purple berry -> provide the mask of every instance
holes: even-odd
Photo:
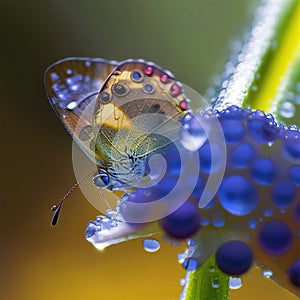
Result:
[[[258,239],[261,247],[266,253],[273,255],[280,255],[288,251],[292,243],[293,238],[293,234],[291,230],[288,225],[283,222],[279,220],[273,220],[263,225],[258,235]]]
[[[200,224],[200,216],[197,208],[194,204],[189,201],[187,201],[176,210],[161,220],[160,223],[162,227],[166,232],[169,236],[179,239],[183,239],[187,238],[196,233],[199,228]]]
[[[248,271],[252,264],[253,254],[251,249],[246,243],[236,240],[232,240],[234,241],[229,241],[223,244],[217,249],[216,254],[216,261],[218,266],[221,271],[227,274],[236,276],[241,275]]]
[[[290,267],[288,270],[288,272],[289,278],[292,283],[298,287],[300,287],[300,259],[297,259]]]

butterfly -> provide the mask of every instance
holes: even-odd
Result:
[[[119,62],[95,58],[66,58],[55,63],[46,70],[44,80],[47,95],[52,106],[67,131],[82,151],[96,164],[98,171],[94,178],[94,182],[98,187],[115,190],[139,186],[146,175],[146,160],[152,155],[164,149],[179,137],[180,119],[189,111],[188,102],[181,85],[170,72],[150,62],[131,59]]]

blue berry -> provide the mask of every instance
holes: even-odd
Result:
[[[237,106],[233,105],[223,111],[218,113],[219,120],[221,121],[230,120],[230,121],[237,120],[243,120],[248,111]]]
[[[220,202],[224,209],[232,214],[237,216],[241,216],[246,215],[253,211],[256,207],[258,202],[258,196],[257,192],[255,188],[250,181],[243,177],[238,175],[234,175],[224,179],[219,189],[218,193],[219,199],[220,197]]]
[[[231,157],[231,165],[237,168],[243,168],[247,166],[254,157],[255,155],[255,151],[251,145],[249,144],[241,144],[232,152]]]
[[[282,180],[276,184],[272,191],[272,198],[273,202],[276,206],[278,209],[283,210],[285,209],[292,204],[296,197],[296,189],[292,183],[291,183],[287,180]]]
[[[273,220],[263,225],[258,235],[258,239],[261,247],[266,253],[273,255],[280,255],[288,251],[291,245],[293,238],[293,234],[291,230],[288,225],[283,222],[279,220]]]
[[[161,220],[160,221],[161,226],[166,232],[169,236],[179,239],[183,239],[187,238],[196,233],[199,228],[200,224],[200,216],[197,208],[194,204],[189,201],[187,201],[176,210]]]
[[[164,176],[156,185],[152,186],[152,188],[153,192],[156,197],[157,198],[161,198],[165,196],[170,193],[175,186],[178,181],[178,178],[173,176]]]
[[[257,143],[262,143],[262,144],[271,142],[275,140],[279,137],[280,130],[276,123],[275,123],[274,119],[269,116],[266,116],[263,112],[259,111],[256,111],[251,114],[250,114],[247,125],[248,125],[248,130],[250,134],[254,139]]]
[[[262,185],[269,185],[273,183],[276,177],[276,172],[275,165],[272,160],[264,158],[258,158],[257,160],[253,162],[251,169],[251,174],[254,180],[258,183]]]
[[[232,275],[236,276],[241,275],[248,271],[252,264],[253,257],[253,253],[250,247],[246,243],[236,240],[232,240],[234,241],[229,241],[223,244],[217,249],[216,254],[216,262],[220,270],[228,275]]]
[[[226,143],[231,144],[236,144],[241,142],[244,136],[244,131],[245,133],[244,126],[240,121],[231,121],[227,120],[221,122],[222,127],[226,142]]]
[[[289,176],[291,180],[292,180],[295,185],[300,186],[300,165],[293,165],[289,170]]]
[[[175,147],[171,147],[164,155],[165,160],[166,158],[167,165],[167,169],[168,175],[179,175],[181,171],[181,158],[178,149]]]
[[[221,157],[224,155],[222,155],[220,146],[216,143],[212,142],[213,143],[207,143],[202,146],[198,151],[199,152],[200,166],[201,171],[205,173],[211,173],[215,172],[219,170],[222,164]],[[213,164],[212,161],[212,152],[214,156],[213,159]]]
[[[300,132],[295,130],[286,130],[284,140],[284,145],[286,153],[292,158],[298,160],[300,160]]]
[[[288,270],[288,272],[289,278],[292,283],[298,287],[300,287],[300,259],[297,259],[290,267]]]

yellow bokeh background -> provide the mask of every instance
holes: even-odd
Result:
[[[142,58],[153,61],[169,69],[176,74],[178,79],[203,94],[209,86],[211,80],[226,59],[230,43],[242,30],[251,18],[251,13],[258,0],[241,1],[237,0],[143,1],[134,0],[120,1],[89,0],[44,1],[0,0],[1,39],[0,44],[1,57],[0,80],[1,99],[0,122],[2,136],[1,143],[1,196],[0,200],[1,216],[0,220],[1,236],[0,258],[1,262],[0,298],[5,300],[118,299],[178,299],[181,289],[178,281],[184,277],[184,271],[177,261],[177,254],[184,249],[184,244],[174,248],[164,242],[159,252],[150,254],[143,251],[140,239],[114,246],[99,254],[83,237],[88,221],[95,218],[97,212],[84,198],[79,190],[75,191],[64,207],[63,215],[58,226],[52,229],[50,225],[51,212],[49,208],[61,198],[75,180],[72,168],[71,151],[71,140],[57,119],[46,99],[42,79],[45,68],[56,60],[70,56],[102,57],[110,59]],[[258,270],[254,269],[243,278],[244,285],[240,290],[231,292],[230,299],[254,299],[291,300],[296,298],[269,280],[262,278]]]

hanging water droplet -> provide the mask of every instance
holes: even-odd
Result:
[[[217,279],[213,279],[212,282],[212,287],[215,288],[219,288],[219,280]]]
[[[177,256],[177,259],[180,264],[182,264],[184,261],[186,257],[186,253],[184,251],[183,253],[179,253]]]
[[[187,245],[187,246],[192,247],[193,247],[197,244],[196,243],[193,239],[187,239],[187,243],[186,241]]]
[[[177,247],[180,245],[180,241],[175,240],[171,240],[170,244],[172,245],[170,246]]]
[[[185,269],[189,271],[193,271],[197,269],[198,265],[198,261],[194,258],[189,258],[185,259],[182,265]]]
[[[166,242],[169,241],[169,237],[167,236],[162,236],[162,241]]]
[[[155,252],[159,250],[160,248],[160,244],[157,240],[153,239],[144,239],[143,243],[143,247],[145,251],[150,252]]]
[[[248,224],[249,228],[254,229],[257,227],[258,223],[257,219],[255,217],[251,217],[250,219],[249,217]]]
[[[223,227],[225,224],[225,220],[222,218],[214,218],[212,222],[213,226],[218,227]]]
[[[273,214],[273,210],[271,209],[266,209],[266,211],[265,209],[263,213],[265,217],[271,217]]]
[[[230,277],[229,280],[229,288],[232,289],[238,289],[242,287],[242,282],[241,278],[237,277]]]
[[[180,285],[183,286],[185,285],[186,281],[185,279],[180,279],[179,282]]]
[[[295,109],[294,105],[290,102],[284,102],[281,106],[280,113],[282,117],[287,118],[291,118],[293,117],[295,113]]]
[[[209,270],[211,271],[209,272],[214,272],[215,270],[215,266],[211,265],[213,266],[210,266]]]
[[[201,219],[201,221],[200,221],[202,226],[208,226],[210,222],[209,218],[205,216],[204,215]]]
[[[264,277],[269,278],[272,276],[273,276],[273,272],[271,270],[267,269],[263,269],[261,272],[261,273]]]

